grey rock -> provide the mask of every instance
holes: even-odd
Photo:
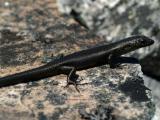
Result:
[[[149,88],[152,90],[152,100],[154,101],[156,109],[155,114],[153,118],[153,120],[159,120],[160,116],[160,101],[159,103],[160,99],[160,94],[159,96],[160,86],[159,88],[160,84],[160,83],[154,79],[151,78],[147,76],[143,75],[144,80],[144,84]]]
[[[160,40],[159,42],[160,36],[160,9],[159,4],[160,6],[160,1],[158,0],[148,1],[150,0],[132,0],[128,1],[122,0],[113,0],[115,1],[107,0],[89,0],[81,2],[71,1],[67,4],[63,4],[62,0],[58,0],[60,12],[61,11],[64,13],[73,15],[72,12],[66,12],[65,8],[70,8],[70,11],[72,11],[76,12],[79,17],[75,16],[84,24],[81,25],[84,25],[92,31],[101,36],[105,37],[107,41],[116,41],[132,35],[142,34],[152,38],[155,40],[155,44],[153,46],[141,49],[129,55],[131,55],[140,59],[144,59],[142,60],[145,61],[144,57],[150,54],[154,55],[157,54],[158,50],[160,47]],[[154,71],[152,66],[150,66],[149,65],[150,71]],[[157,57],[155,61],[159,62]],[[159,64],[158,66],[153,66],[159,68],[160,68]],[[160,77],[160,74],[157,75]],[[158,68],[158,72],[160,71]],[[155,74],[157,73],[152,72]]]
[[[155,40],[155,44],[150,47],[144,48],[136,51],[129,55],[139,58],[140,60],[141,58],[142,66],[144,73],[159,80],[160,78],[160,64],[153,64],[152,63],[148,65],[148,62],[153,60],[154,58],[154,63],[159,63],[159,58],[160,40],[159,42],[160,36],[160,1],[156,0],[151,1],[147,0],[142,0],[140,1],[136,0],[124,1],[120,0],[112,1],[99,0],[93,1],[92,0],[82,1],[77,2],[69,1],[68,4],[63,4],[63,0],[59,0],[61,1],[58,1],[60,7],[59,8],[61,12],[72,15],[79,23],[97,34],[105,37],[107,41],[115,41],[133,35],[142,34],[151,37]],[[70,9],[70,12],[66,12],[67,10],[65,9]],[[74,14],[72,14],[73,12],[74,10]],[[147,63],[147,68],[146,66]]]
[[[30,119],[48,120],[58,119],[62,120],[83,119],[83,115],[88,115],[91,119],[95,112],[96,114],[95,118],[109,119],[114,118],[117,120],[132,120],[136,119],[141,120],[150,120],[153,116],[155,111],[155,107],[151,100],[151,91],[146,88],[143,83],[143,78],[138,74],[142,74],[140,65],[138,63],[134,64],[122,64],[120,68],[112,69],[106,65],[83,71],[77,73],[85,79],[79,80],[82,85],[78,86],[81,92],[82,93],[78,93],[73,86],[69,86],[69,88],[63,89],[66,84],[66,76],[62,75],[49,78],[30,84],[21,84],[0,89],[0,119],[11,120],[17,120],[21,119],[26,120]],[[4,14],[0,14],[0,19],[1,31],[0,29],[2,43],[0,46],[0,57],[2,61],[0,64],[1,68],[0,73],[0,77],[22,71],[43,65],[41,62],[42,56],[56,56],[62,53],[65,55],[80,50],[87,48],[98,43],[101,44],[106,41],[100,37],[98,37],[76,24],[72,24],[70,25],[66,23],[67,20],[60,17],[58,14],[53,12],[57,10],[51,6],[55,6],[55,2],[52,0],[43,1],[25,0],[15,1],[9,2],[9,9],[4,3],[4,1],[0,1],[0,10]],[[110,6],[109,7],[111,8],[118,3],[117,2]],[[50,82],[46,82],[47,79]],[[80,110],[82,110],[80,114]]]
[[[66,13],[64,9],[67,8],[77,13],[78,17],[75,18],[79,18],[79,21],[83,21],[83,25],[85,24],[90,31],[95,33],[106,38],[107,41],[115,41],[133,35],[142,34],[152,38],[155,40],[155,44],[149,47],[138,50],[128,55],[132,56],[140,59],[140,61],[142,68],[143,73],[151,77],[144,81],[149,84],[149,88],[152,88],[153,97],[155,97],[154,93],[158,99],[160,96],[159,94],[160,90],[155,88],[160,87],[159,83],[155,80],[160,81],[160,46],[160,1],[158,0],[140,0],[142,1],[136,0],[132,0],[128,1],[124,0],[117,0],[113,1],[109,0],[95,0],[97,1],[91,0],[89,0],[85,2],[84,1],[78,4],[75,1],[74,4],[63,7],[63,2],[61,5],[61,10],[62,12],[73,16],[75,14],[72,14],[68,12]],[[155,102],[157,107],[156,111],[159,111],[160,107],[159,106],[159,100],[153,101]],[[156,120],[160,119],[159,115],[158,117],[159,112],[156,112],[155,117],[152,119]],[[152,84],[150,83],[157,83],[156,87]],[[63,8],[64,11],[62,11]]]

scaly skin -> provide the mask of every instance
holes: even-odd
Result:
[[[122,55],[130,52],[140,48],[148,46],[153,44],[154,42],[153,40],[147,37],[143,36],[135,36],[127,38],[126,38],[117,42],[94,47],[89,49],[80,51],[66,56],[61,57],[52,61],[47,64],[34,69],[18,73],[4,77],[0,78],[0,87],[3,87],[17,84],[21,83],[25,83],[31,81],[36,81],[45,78],[61,74],[66,74],[67,76],[67,86],[70,84],[74,84],[76,87],[76,80],[78,77],[78,75],[76,75],[76,71],[87,69],[103,65],[108,64],[112,65],[112,60]]]

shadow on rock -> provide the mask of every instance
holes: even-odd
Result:
[[[128,96],[130,96],[130,98],[134,101],[140,101],[138,102],[148,101],[149,99],[146,93],[146,90],[150,90],[150,89],[144,86],[144,82],[143,82],[142,78],[131,79],[129,77],[127,81],[126,79],[126,82],[120,85],[119,88],[122,92]]]
[[[157,79],[155,80],[160,81],[160,61],[159,63],[160,59],[160,47],[159,49],[154,51],[150,54],[146,56],[146,57],[141,60],[140,61],[142,68],[143,73],[151,77]],[[153,54],[156,53],[158,54]]]

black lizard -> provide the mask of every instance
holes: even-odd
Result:
[[[67,86],[70,84],[74,84],[77,90],[77,85],[76,80],[78,76],[75,71],[83,70],[99,66],[106,64],[110,64],[111,68],[113,66],[112,61],[118,57],[122,55],[135,50],[142,47],[148,46],[154,43],[155,42],[151,39],[147,37],[143,36],[134,36],[132,37],[126,38],[117,42],[94,47],[67,55],[54,60],[45,65],[26,71],[18,73],[4,77],[0,78],[0,87],[3,87],[12,85],[20,83],[25,83],[31,81],[36,81],[45,78],[61,74],[66,74],[67,76]]]

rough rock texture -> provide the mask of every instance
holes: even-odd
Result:
[[[81,92],[79,94],[72,85],[66,89],[62,87],[66,85],[66,76],[62,75],[44,79],[40,81],[24,84],[17,85],[0,89],[0,119],[9,120],[19,120],[21,119],[26,120],[30,119],[31,120],[73,120],[89,119],[118,120],[149,120],[154,116],[155,108],[151,98],[151,91],[144,86],[140,64],[136,64],[124,64],[115,69],[110,69],[107,65],[78,72],[81,77],[79,78],[81,85],[78,86]],[[64,19],[57,13],[56,4],[54,0],[48,0],[44,1],[34,0],[9,1],[1,0],[0,3],[0,68],[1,66],[0,77],[33,68],[42,65],[42,60],[50,56],[56,56],[62,53],[65,55],[97,44],[103,44],[104,39],[96,36],[68,19]],[[73,24],[68,24],[63,21],[67,21]]]
[[[155,40],[155,44],[150,47],[144,48],[132,53],[131,55],[140,59],[140,61],[142,68],[143,73],[155,79],[150,78],[146,79],[147,84],[152,90],[155,99],[155,103],[159,106],[157,101],[160,101],[160,95],[156,92],[160,89],[157,90],[160,86],[155,80],[160,81],[160,6],[160,1],[158,0],[122,0],[66,0],[58,0],[59,9],[62,13],[66,13],[74,17],[74,19],[78,20],[79,23],[87,28],[93,32],[97,33],[97,34],[105,37],[107,41],[113,41],[133,35],[142,34],[152,38]],[[156,116],[155,119],[160,119],[160,116]],[[160,114],[160,111],[159,113],[156,115]],[[156,83],[158,84],[153,84]]]
[[[158,81],[157,81],[153,79],[148,77],[149,76],[143,76],[143,77],[145,81],[144,82],[146,86],[152,90],[152,97],[155,104],[156,110],[155,114],[152,120],[159,120],[160,116],[160,94],[159,96],[160,86],[159,88],[160,84]]]
[[[105,36],[107,41],[113,41],[117,40],[133,35],[141,34],[145,35],[154,39],[156,43],[153,46],[142,49],[132,53],[133,56],[142,59],[143,64],[142,65],[148,64],[148,61],[150,61],[154,58],[154,62],[158,62],[159,63],[159,58],[160,54],[158,53],[160,46],[160,1],[158,0],[140,0],[142,1],[136,0],[128,0],[130,1],[122,0],[85,0],[58,0],[59,6],[60,11],[64,13],[70,14],[81,23],[91,30],[97,33],[98,35]],[[149,73],[153,74],[152,77],[157,76],[155,77],[160,79],[160,64],[153,65],[149,64],[147,69],[148,70],[143,72],[145,73]],[[150,57],[150,59],[146,60],[145,56],[149,54],[150,52],[153,57]]]

